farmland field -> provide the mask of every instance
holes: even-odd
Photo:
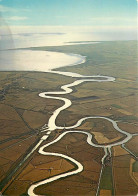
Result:
[[[55,140],[67,131],[68,133],[60,140],[45,149],[48,152],[60,153],[73,158],[83,165],[83,169],[80,173],[62,178],[47,184],[44,184],[35,188],[35,194],[40,195],[98,195],[102,196],[113,195],[131,195],[133,196],[137,194],[138,176],[138,166],[137,162],[138,148],[138,106],[137,102],[138,98],[137,87],[137,66],[136,41],[118,41],[114,42],[103,42],[95,44],[64,46],[28,48],[29,50],[50,51],[79,54],[86,57],[86,62],[78,65],[59,68],[56,71],[72,72],[88,76],[98,75],[103,76],[110,76],[116,79],[112,82],[84,82],[72,87],[73,91],[70,94],[58,95],[60,98],[64,97],[72,102],[71,106],[61,111],[56,120],[57,127],[65,127],[52,131],[47,140],[40,144],[41,147]],[[38,93],[60,91],[61,86],[67,84],[74,82],[77,78],[68,77],[53,73],[16,71],[12,72],[6,72],[0,72],[0,111],[0,132],[1,136],[0,143],[0,188],[3,195],[28,195],[28,190],[31,185],[42,181],[68,172],[75,171],[76,165],[70,161],[62,157],[48,155],[46,156],[39,154],[37,149],[29,156],[27,156],[46,133],[42,131],[42,128],[49,120],[56,110],[63,105],[63,101],[50,98],[44,99]],[[120,143],[126,139],[125,134],[116,130],[111,121],[115,122],[116,122],[119,128],[129,134],[131,137],[128,142]],[[82,118],[91,116],[96,118],[88,118],[78,126],[67,130],[66,128],[74,125]],[[91,134],[93,143],[98,147],[90,145],[86,142],[87,138],[86,133]],[[104,163],[101,161],[105,153],[104,149],[108,149],[108,156],[104,159]],[[111,153],[109,148],[103,148],[111,146]],[[98,118],[99,116],[105,118]]]

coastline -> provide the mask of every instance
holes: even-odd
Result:
[[[72,66],[84,63],[86,62],[86,56],[83,56],[78,54],[68,53],[54,52],[48,51],[20,50],[11,50],[9,51],[4,51],[0,52],[1,57],[0,67],[0,71],[33,71],[48,72],[63,67]],[[12,57],[8,59],[7,60],[7,56]],[[3,67],[2,65],[4,64],[5,66]]]

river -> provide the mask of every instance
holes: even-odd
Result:
[[[13,51],[12,49],[8,51],[1,51],[0,53],[2,60],[0,66],[0,70],[5,71],[40,71],[72,77],[78,78],[74,82],[61,86],[61,91],[49,92],[43,92],[38,95],[42,98],[61,100],[63,102],[62,106],[55,110],[49,119],[43,127],[42,131],[44,134],[38,143],[26,157],[23,162],[30,157],[35,150],[38,150],[39,153],[46,156],[50,155],[55,156],[61,157],[74,163],[77,169],[70,171],[66,172],[66,173],[51,177],[50,178],[31,185],[28,190],[28,194],[31,196],[36,196],[35,192],[35,188],[40,186],[68,176],[74,175],[81,172],[84,169],[82,164],[73,158],[63,154],[57,153],[46,152],[46,147],[47,147],[56,143],[63,138],[66,134],[71,133],[78,133],[87,135],[87,139],[86,142],[90,145],[96,148],[103,148],[105,153],[101,160],[102,166],[96,195],[98,195],[99,187],[103,169],[105,159],[107,156],[111,156],[111,149],[113,146],[122,145],[122,146],[132,138],[133,134],[128,133],[118,127],[117,122],[109,118],[102,116],[93,116],[85,117],[81,119],[74,125],[68,127],[56,126],[56,120],[60,112],[70,107],[73,103],[67,98],[62,97],[58,97],[58,95],[62,95],[69,94],[73,92],[73,87],[81,84],[85,82],[115,82],[115,78],[110,76],[106,76],[96,75],[91,76],[81,75],[76,73],[57,71],[53,71],[53,69],[64,66],[68,66],[80,64],[85,62],[86,57],[82,56],[78,54],[67,54],[54,52],[42,51],[20,50]],[[84,122],[88,119],[103,119],[108,121],[111,123],[115,130],[125,135],[121,141],[106,145],[101,145],[93,143],[93,135],[86,131],[78,131],[74,129],[78,127]],[[61,134],[56,139],[49,143],[40,147],[44,141],[46,141],[49,136],[55,129],[66,130]],[[13,61],[10,61],[10,58],[6,58],[6,54],[9,54],[9,57],[13,58]],[[3,63],[4,62],[5,67],[2,67]]]
[[[51,177],[45,180],[43,180],[30,186],[28,190],[28,194],[31,196],[36,196],[35,192],[35,188],[39,187],[40,186],[57,180],[65,177],[79,173],[83,170],[83,165],[76,160],[64,154],[47,152],[45,151],[47,147],[56,143],[63,138],[66,134],[71,133],[78,133],[87,135],[87,140],[86,142],[90,145],[97,148],[103,148],[103,149],[105,153],[101,160],[102,166],[96,195],[98,195],[100,182],[104,165],[105,158],[108,156],[111,156],[111,147],[119,145],[123,145],[127,142],[132,138],[133,134],[128,133],[118,127],[117,122],[109,118],[102,116],[93,116],[85,117],[81,119],[74,125],[67,127],[57,126],[56,124],[56,120],[61,111],[62,111],[70,107],[72,104],[71,100],[68,99],[63,97],[58,97],[58,95],[63,95],[71,93],[73,91],[73,87],[85,82],[114,82],[115,78],[114,77],[97,75],[91,76],[84,76],[79,74],[68,72],[52,71],[51,69],[50,73],[57,74],[61,74],[66,76],[78,78],[79,79],[71,83],[61,86],[61,91],[49,92],[44,92],[39,94],[40,97],[44,98],[60,100],[63,102],[63,105],[54,111],[50,118],[49,117],[48,123],[44,125],[42,132],[45,132],[45,134],[41,139],[42,141],[47,139],[51,133],[51,132],[56,130],[57,129],[63,130],[64,129],[66,130],[57,138],[51,142],[39,148],[38,151],[41,154],[47,156],[49,155],[61,157],[72,162],[76,165],[76,169],[73,171],[66,172],[66,173]],[[92,140],[93,138],[92,134],[86,131],[78,131],[74,129],[78,127],[84,122],[88,119],[103,119],[108,121],[111,123],[115,130],[125,135],[124,139],[120,141],[112,143],[113,144],[103,145],[95,144]]]

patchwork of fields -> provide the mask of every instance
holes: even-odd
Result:
[[[87,144],[85,135],[76,133],[70,133],[58,142],[50,146],[45,150],[49,152],[61,153],[70,156],[80,162],[84,167],[82,172],[36,188],[34,192],[38,195],[96,195],[98,186],[99,188],[98,195],[102,196],[115,195],[136,195],[138,182],[138,166],[137,162],[138,150],[138,106],[137,102],[138,98],[137,87],[137,66],[136,41],[125,41],[121,42],[103,42],[91,45],[81,45],[52,47],[30,48],[33,50],[44,50],[68,53],[80,54],[86,57],[86,62],[83,64],[58,69],[58,70],[79,73],[85,75],[104,75],[115,77],[115,82],[85,82],[73,88],[73,93],[61,96],[72,100],[72,106],[61,112],[56,121],[57,126],[69,126],[73,125],[80,119],[84,117],[95,116],[103,116],[111,119],[117,122],[119,128],[133,135],[131,140],[122,145],[115,146],[111,148],[111,157],[105,160],[102,176],[100,176],[102,165],[101,160],[104,155],[104,150],[101,148],[96,148]],[[0,132],[1,136],[0,141],[0,188],[3,195],[28,195],[27,190],[33,183],[70,171],[74,170],[76,166],[69,161],[60,157],[48,156],[42,156],[36,151],[24,161],[25,158],[44,134],[41,130],[43,125],[45,124],[56,109],[63,105],[62,101],[51,99],[43,99],[37,95],[42,92],[59,90],[61,85],[73,82],[75,78],[68,77],[50,73],[32,72],[0,72],[0,111]],[[94,143],[104,145],[113,144],[124,139],[125,135],[119,132],[113,127],[111,123],[103,119],[88,119],[74,130],[86,131],[92,134]],[[59,129],[51,133],[47,140],[42,143],[45,144],[55,139],[66,130]]]

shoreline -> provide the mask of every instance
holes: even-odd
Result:
[[[0,63],[1,65],[0,71],[10,71],[10,72],[14,71],[18,72],[19,71],[40,72],[51,72],[57,69],[64,67],[73,66],[85,63],[86,61],[86,56],[83,56],[79,54],[67,53],[50,51],[30,50],[13,50],[11,51],[6,51],[0,52],[1,56],[2,54],[2,59]],[[7,59],[7,56],[9,52],[9,57],[11,54],[11,59]],[[25,58],[28,62],[24,62],[20,61]],[[5,63],[5,67],[1,66]],[[16,67],[11,68],[9,67],[14,66]],[[23,65],[27,64],[26,65],[26,66]],[[30,57],[29,55],[30,52]],[[3,63],[2,61],[3,59]]]

